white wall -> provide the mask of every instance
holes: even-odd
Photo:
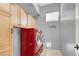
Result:
[[[37,27],[42,30],[43,30],[44,34],[43,32],[44,35],[44,39],[43,37],[44,43],[44,48],[48,48],[46,46],[46,42],[52,42],[52,46],[51,49],[53,49],[60,50],[64,56],[71,56],[75,55],[74,44],[75,46],[75,4],[67,4],[63,3],[65,4],[61,4],[61,9],[60,6],[58,4],[54,5],[52,5],[46,6],[41,8],[41,13],[39,17],[38,16],[37,20],[36,24],[37,22]],[[60,15],[59,20],[61,21],[55,22],[46,22],[45,19],[45,14],[49,12],[54,12],[59,11],[60,8]],[[50,25],[55,26],[57,27],[55,28],[49,28]]]
[[[75,43],[79,45],[79,3],[77,3],[76,6],[76,11],[75,9],[76,15],[75,14],[76,18],[75,16],[76,20],[75,19],[76,23],[75,21],[76,25],[75,24],[76,31],[75,29],[76,33],[75,31],[76,38],[75,36],[76,41],[77,42]],[[76,50],[76,55],[79,56],[79,50]]]
[[[53,49],[60,50],[60,45],[59,32],[59,21],[50,22],[46,22],[45,15],[46,13],[50,12],[54,12],[59,11],[59,4],[52,4],[41,8],[41,12],[39,17],[37,18],[36,23],[37,27],[43,31],[43,35],[44,35],[43,39],[44,43],[43,41],[44,47],[44,48],[48,48]],[[50,42],[52,46],[51,47],[47,47],[46,45],[47,41],[49,44]],[[53,26],[53,28],[50,28],[50,26]]]
[[[20,45],[20,29],[18,28],[13,28],[13,43],[12,41],[13,45],[13,56],[20,56],[21,52],[20,48],[21,50]]]

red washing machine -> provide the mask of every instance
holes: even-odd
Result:
[[[40,55],[41,51],[42,53],[43,47],[41,35],[40,31],[39,33],[37,29],[33,28],[21,28],[21,56],[33,56]]]

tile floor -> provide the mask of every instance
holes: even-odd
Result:
[[[56,50],[48,49],[44,49],[40,56],[62,56],[62,53],[60,51]]]

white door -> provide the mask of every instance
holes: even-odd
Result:
[[[75,33],[76,37],[75,35],[76,41],[76,45],[77,43],[76,47],[75,52],[76,52],[76,56],[79,56],[79,49],[77,51],[78,46],[77,48],[77,45],[79,46],[79,8],[79,4],[76,4],[75,12],[77,13],[75,13],[76,19],[76,26],[75,24],[76,29],[75,27],[76,31]]]

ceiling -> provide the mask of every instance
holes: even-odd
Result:
[[[47,5],[54,4],[54,3],[36,3],[38,4],[34,3],[35,4],[29,3],[17,3],[17,5],[18,5],[24,9],[27,13],[31,14],[31,15],[36,17],[40,15],[40,7],[49,6]],[[55,5],[56,5],[57,4],[55,4]]]
[[[37,4],[35,8],[35,5],[34,7],[32,3],[17,3],[17,5],[18,5],[26,11],[26,13],[28,13],[33,16],[35,16],[35,17],[39,15],[38,11],[36,9],[37,6],[38,8]]]
[[[53,3],[39,3],[40,8],[41,7],[46,6],[51,4]]]

